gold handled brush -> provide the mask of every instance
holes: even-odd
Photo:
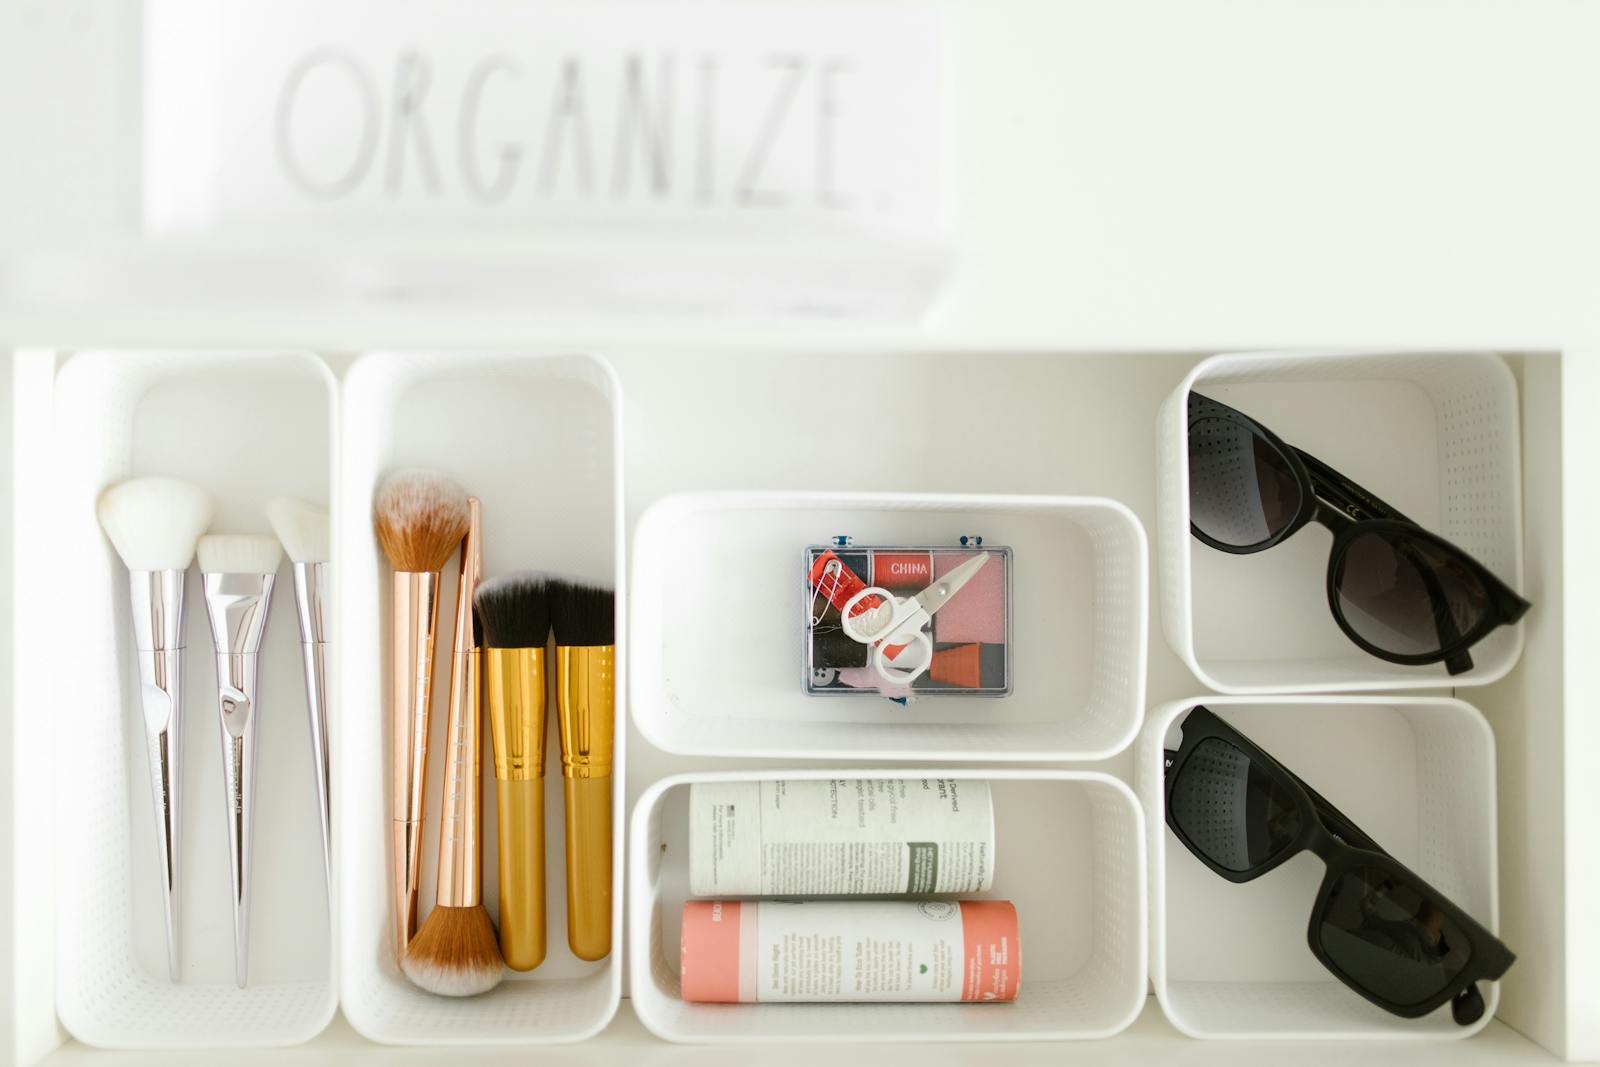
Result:
[[[473,599],[481,564],[481,534],[479,501],[469,498],[469,528],[463,545],[452,664],[448,726],[449,760],[446,767],[440,836],[436,902],[404,956],[403,971],[418,987],[441,996],[470,996],[488,991],[500,982],[504,969],[495,931],[481,899],[481,821],[479,653],[474,640]]]
[[[546,731],[546,646],[551,631],[545,578],[523,571],[486,581],[477,591],[475,602],[484,637],[483,663],[497,787],[499,860],[499,938],[506,965],[517,971],[533,970],[546,956],[544,797],[544,746]]]
[[[601,586],[552,579],[549,584],[549,600],[556,651],[556,686],[565,795],[567,913],[569,947],[577,957],[590,961],[602,959],[611,951],[612,871],[612,772],[615,708],[614,592]]]
[[[379,488],[374,503],[374,521],[379,543],[394,569],[391,642],[392,816],[392,882],[396,960],[402,961],[415,926],[433,670],[441,570],[469,530],[469,502],[462,488],[436,472],[404,469],[391,475]]]

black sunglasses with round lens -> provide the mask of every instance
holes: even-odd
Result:
[[[1236,884],[1256,879],[1306,850],[1324,862],[1326,871],[1311,911],[1307,941],[1314,956],[1349,988],[1383,1009],[1407,1019],[1424,1016],[1449,1002],[1455,1022],[1465,1027],[1481,1019],[1486,1005],[1476,983],[1498,980],[1516,959],[1511,950],[1473,917],[1383,849],[1344,814],[1264,750],[1204,706],[1194,706],[1183,721],[1181,747],[1165,753],[1165,822],[1181,843],[1213,872]]]
[[[1248,554],[1270,549],[1313,521],[1328,527],[1334,535],[1326,582],[1330,611],[1351,642],[1372,655],[1401,665],[1443,663],[1451,676],[1472,669],[1470,648],[1500,625],[1514,624],[1531,605],[1466,551],[1426,529],[1320,460],[1283,442],[1273,432],[1228,405],[1191,391],[1188,398],[1189,499],[1192,534],[1210,547],[1233,554]]]

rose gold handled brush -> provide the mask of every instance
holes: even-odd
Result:
[[[455,627],[455,648],[452,664],[448,728],[449,758],[446,768],[440,830],[436,902],[407,951],[403,965],[406,974],[418,987],[441,996],[470,996],[492,989],[502,979],[503,963],[495,930],[481,899],[481,707],[479,685],[480,654],[474,639],[473,598],[481,568],[480,502],[469,498],[469,528],[463,548]]]
[[[436,472],[406,469],[392,474],[377,491],[374,507],[375,528],[383,551],[393,566],[391,623],[392,855],[393,928],[397,963],[403,960],[415,925],[428,736],[431,718],[431,694],[441,569],[461,542],[469,526],[469,501],[459,486]]]

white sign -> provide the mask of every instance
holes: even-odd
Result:
[[[870,231],[879,237],[938,240],[938,25],[936,12],[917,6],[509,0],[277,0],[151,0],[146,4],[145,221],[152,231],[353,227],[403,233],[657,226],[736,235],[754,229]]]

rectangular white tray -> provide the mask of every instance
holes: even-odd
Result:
[[[1147,996],[1143,816],[1131,790],[1118,779],[1094,772],[1054,770],[867,770],[851,769],[681,774],[654,784],[637,800],[631,821],[629,935],[631,1000],[642,1022],[657,1035],[672,1041],[763,1044],[829,1041],[1018,1041],[1108,1037],[1123,1030],[1139,1013]],[[875,778],[895,777],[987,779],[993,787],[996,830],[995,880],[983,898],[1012,900],[1018,911],[1023,971],[1018,999],[1011,1004],[691,1004],[680,1000],[677,967],[682,908],[688,896],[688,786],[695,781],[790,779]]]
[[[1148,553],[1143,528],[1128,507],[1113,500],[1087,497],[957,494],[757,492],[692,494],[661,500],[640,519],[635,542],[632,699],[634,722],[652,745],[681,755],[840,759],[1014,761],[1104,759],[1126,746],[1139,729],[1145,681]],[[954,544],[967,533],[1013,549],[1013,692],[1006,697],[920,696],[907,708],[875,695],[817,697],[804,694],[800,680],[805,609],[802,549],[836,535],[851,535],[857,544]]]
[[[74,637],[54,644],[55,708],[57,1011],[70,1033],[89,1044],[128,1048],[230,1047],[297,1044],[315,1036],[335,1014],[329,915],[293,591],[282,570],[263,648],[249,986],[235,988],[229,855],[212,644],[196,568],[187,581],[184,756],[180,818],[180,983],[169,983],[154,828],[125,569],[98,525],[94,504],[103,488],[131,476],[168,475],[192,480],[212,493],[218,505],[212,531],[271,534],[263,504],[278,494],[327,499],[335,436],[335,382],[323,361],[298,352],[97,352],[82,352],[63,364],[56,386],[56,440],[61,462],[54,512],[57,631]]]
[[[358,1031],[379,1042],[415,1045],[532,1044],[581,1040],[603,1029],[616,1009],[621,989],[622,838],[625,730],[617,730],[614,771],[613,952],[603,961],[589,963],[572,956],[566,942],[564,820],[555,710],[547,717],[546,854],[549,955],[536,971],[508,976],[492,993],[461,1001],[433,996],[414,988],[397,968],[389,932],[387,712],[384,697],[388,565],[372,531],[371,504],[376,486],[387,471],[419,465],[442,470],[484,502],[484,572],[489,576],[521,569],[551,570],[616,585],[616,617],[625,618],[621,391],[607,363],[590,357],[438,352],[370,354],[348,372],[344,396],[344,453],[333,523],[340,560],[338,637],[341,646],[335,808],[341,929],[341,1008]],[[436,670],[420,914],[424,917],[433,897],[443,765],[447,671]],[[483,827],[484,900],[493,916],[497,903],[497,825],[493,803],[487,803]],[[442,581],[441,647],[447,645],[456,580],[452,564]],[[485,796],[493,797],[493,765],[485,728]],[[617,674],[626,670],[625,643],[618,640]],[[624,686],[617,686],[617,717],[624,722]]]

